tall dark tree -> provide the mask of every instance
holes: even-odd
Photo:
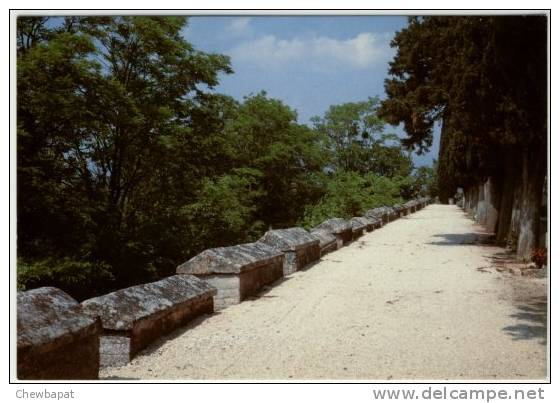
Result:
[[[443,121],[438,173],[440,196],[445,199],[453,194],[457,186],[471,188],[492,176],[501,195],[498,199],[503,201],[503,206],[511,205],[521,213],[521,217],[502,211],[496,232],[513,234],[516,247],[521,256],[526,257],[537,241],[540,203],[546,166],[547,102],[547,19],[541,16],[520,16],[486,17],[471,16],[467,17],[412,17],[407,28],[397,33],[391,45],[398,50],[390,66],[391,78],[386,81],[387,100],[382,104],[381,113],[391,124],[403,123],[408,136],[404,144],[421,152],[431,144],[434,121]],[[515,195],[513,189],[520,189]]]

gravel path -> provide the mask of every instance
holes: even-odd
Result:
[[[101,376],[111,379],[145,379],[314,380],[405,380],[542,379],[546,377],[546,284],[544,279],[527,278],[493,270],[489,256],[499,256],[503,249],[474,242],[480,229],[456,206],[431,205],[416,213],[400,219],[364,236],[350,245],[326,256],[318,263],[306,270],[298,272],[253,299],[199,320],[167,337],[137,357],[128,366],[103,370]]]

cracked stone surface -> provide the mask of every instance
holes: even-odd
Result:
[[[293,251],[314,245],[319,244],[319,239],[308,232],[304,229],[299,227],[293,227],[295,228],[268,230],[259,240],[259,242],[269,245],[281,251]]]
[[[174,275],[153,283],[144,284],[123,289],[105,295],[82,301],[83,311],[91,315],[99,315],[104,329],[123,331],[132,329],[136,322],[172,308],[177,305],[185,302],[215,295],[217,290],[195,276],[185,275]]]
[[[200,275],[233,273],[238,274],[242,272],[250,270],[257,266],[283,259],[283,253],[275,248],[261,242],[249,243],[226,247],[220,247],[206,250],[176,268],[178,273]]]

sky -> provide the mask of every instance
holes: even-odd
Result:
[[[220,84],[215,91],[229,95],[241,101],[244,96],[264,90],[270,97],[279,99],[297,111],[299,123],[308,124],[311,117],[324,115],[330,105],[361,101],[373,96],[386,97],[383,84],[387,74],[389,61],[393,58],[395,50],[389,46],[395,32],[407,26],[406,17],[388,16],[192,16],[183,32],[184,38],[199,50],[229,55],[234,74],[220,76]],[[436,158],[439,146],[439,131],[436,127],[434,143],[430,152],[422,156],[412,155],[416,166],[431,165],[432,159]],[[402,129],[388,126],[387,131],[403,136]]]

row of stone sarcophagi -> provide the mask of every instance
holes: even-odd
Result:
[[[123,365],[159,337],[187,324],[193,319],[241,302],[276,281],[316,262],[324,255],[340,248],[363,235],[378,228],[399,217],[415,212],[430,203],[430,198],[422,198],[389,207],[380,207],[369,210],[361,217],[354,217],[349,220],[338,218],[329,219],[309,231],[299,228],[268,230],[257,242],[226,247],[208,249],[177,267],[177,274],[155,282],[126,288],[79,303],[61,290],[53,287],[45,287],[17,293],[17,375],[19,379],[54,380],[98,379],[99,367]]]

